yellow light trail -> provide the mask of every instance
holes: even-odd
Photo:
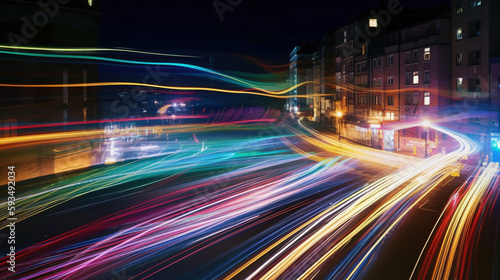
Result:
[[[411,183],[376,208],[372,213],[354,228],[345,236],[341,237],[334,242],[334,246],[303,273],[299,279],[309,279],[318,273],[317,271],[326,260],[346,245],[358,234],[396,204],[413,196],[433,178],[437,176],[441,180],[453,171],[447,168],[461,157],[475,151],[476,147],[471,141],[448,131],[446,133],[457,140],[461,145],[460,149],[445,155],[441,154],[420,162],[394,174],[382,178],[373,183],[366,186],[307,221],[297,229],[306,229],[289,241],[277,252],[271,256],[246,279],[253,279],[276,260],[280,260],[267,270],[261,279],[277,279],[296,261],[322,240],[333,235],[341,228],[346,226],[348,222],[370,207],[388,195],[405,182],[414,179]],[[296,230],[271,245],[264,251],[241,266],[224,279],[229,279],[234,277],[253,263],[297,233],[299,232]],[[333,215],[326,224],[299,243],[315,226]],[[437,126],[429,125],[433,128],[443,132],[444,130]],[[424,195],[437,185],[433,184],[431,188],[425,189]],[[368,251],[372,252],[380,240]],[[285,253],[288,248],[294,248],[291,252]],[[384,235],[391,231],[385,231]],[[396,224],[392,223],[391,228]]]
[[[176,90],[197,91],[211,91],[227,93],[244,94],[248,94],[276,98],[280,98],[284,99],[293,97],[310,98],[317,96],[329,96],[324,94],[297,95],[289,96],[283,96],[281,95],[312,82],[304,82],[280,91],[271,91],[263,89],[255,89],[261,91],[261,92],[238,90],[232,90],[204,87],[180,87],[159,85],[153,84],[129,82],[98,82],[94,83],[83,83],[61,84],[0,84],[0,87],[11,87],[32,88],[32,87],[45,88],[78,87],[90,87],[113,86],[138,86],[156,88]]]
[[[414,164],[421,161],[421,159],[386,151],[376,150],[375,149],[351,143],[345,140],[340,142],[337,137],[331,134],[325,133],[321,133],[315,130],[305,126],[302,122],[299,122],[300,127],[313,136],[312,138],[291,127],[288,128],[303,140],[324,150],[335,153],[340,153],[347,156],[364,160],[386,166],[398,168],[405,166]]]
[[[466,241],[465,236],[467,231],[471,229],[473,219],[480,204],[483,199],[486,192],[495,175],[498,171],[499,163],[492,162],[484,169],[478,179],[474,181],[458,205],[448,226],[441,245],[432,276],[432,279],[448,279],[455,278],[451,276],[452,271],[458,264],[457,259],[460,260],[460,250]]]
[[[100,136],[104,135],[104,130],[95,130],[93,131],[84,131],[66,132],[54,133],[42,134],[34,135],[20,136],[5,138],[0,139],[0,146],[18,143],[26,142],[41,141],[54,140],[58,140],[77,137],[89,137]]]
[[[161,56],[177,57],[198,58],[202,58],[199,56],[185,55],[175,54],[171,54],[151,52],[140,51],[132,49],[120,48],[59,48],[37,47],[17,46],[1,45],[0,44],[0,48],[5,49],[31,50],[45,51],[64,52],[94,52],[103,51],[118,52],[122,52],[142,54]]]

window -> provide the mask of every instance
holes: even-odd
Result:
[[[468,65],[480,65],[481,63],[481,51],[479,50],[474,51],[468,52]]]
[[[483,3],[481,3],[482,1],[480,0],[469,0],[469,8],[475,8],[473,7],[479,6]]]
[[[354,65],[354,60],[353,56],[350,56],[348,59],[348,67],[353,67]]]
[[[419,60],[418,55],[418,51],[414,51],[413,54],[413,62],[418,62]]]
[[[359,95],[358,104],[365,104],[365,95]]]
[[[347,42],[347,31],[344,31],[344,43]]]
[[[457,0],[457,8],[456,12],[457,16],[458,14],[462,14],[463,11],[462,0]]]
[[[377,60],[378,59],[373,59],[373,68],[377,68],[378,67]]]
[[[474,78],[470,79],[468,79],[468,91],[471,92],[481,92],[481,88],[480,79]]]
[[[425,70],[424,73],[424,84],[430,84],[430,70]]]
[[[481,21],[479,20],[475,20],[477,21],[469,22],[468,25],[468,36],[469,38],[479,36],[481,35]]]
[[[394,63],[394,57],[393,55],[389,55],[387,58],[387,64],[388,66],[392,66]]]
[[[363,43],[362,48],[362,55],[365,55],[366,53],[366,47]]]
[[[406,54],[406,59],[405,63],[407,64],[411,63],[411,54],[412,53],[408,52]]]
[[[387,105],[389,105],[393,106],[394,104],[394,97],[392,96],[388,96],[387,99]]]
[[[352,73],[349,73],[349,81],[350,83],[354,82],[354,73],[350,72]]]
[[[456,79],[456,87],[457,91],[461,91],[462,89],[463,83],[463,79],[464,78],[460,77]]]
[[[419,93],[417,92],[413,92],[413,98],[412,102],[413,100],[413,105],[418,105],[419,97]]]
[[[430,48],[425,48],[424,51],[424,60],[430,60]]]
[[[406,41],[410,41],[414,38],[412,38],[413,34],[412,35],[411,30],[407,30],[406,33]]]
[[[380,78],[378,78],[377,85],[380,86],[382,85],[382,79]]]
[[[405,96],[405,105],[412,105],[411,101],[412,103],[411,96],[412,96],[410,92],[407,92]]]
[[[406,74],[405,84],[407,85],[411,84],[411,74],[412,73],[408,72]]]
[[[378,27],[377,20],[376,18],[372,19],[371,17],[369,20],[369,27],[372,28],[376,28]]]
[[[456,56],[456,64],[457,66],[461,66],[462,65],[463,57],[462,53],[457,53]]]
[[[376,95],[374,99],[374,105],[380,105],[380,96],[378,95]]]
[[[414,71],[413,74],[413,84],[419,84],[419,75],[418,71]]]
[[[456,36],[457,40],[461,40],[462,38],[462,28],[457,28],[456,32]]]
[[[430,26],[426,26],[425,29],[425,36],[430,36]]]
[[[346,65],[344,64],[342,68],[344,69],[342,71],[344,75],[346,72]]]
[[[382,59],[380,58],[378,58],[378,66],[381,67],[382,67]]]
[[[375,77],[373,80],[373,86],[375,87],[377,84],[377,80]]]
[[[387,85],[394,85],[394,78],[395,77],[391,76],[387,78]]]
[[[430,104],[430,92],[424,92],[424,106],[429,106]]]

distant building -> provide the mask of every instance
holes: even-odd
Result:
[[[326,88],[325,79],[325,46],[321,46],[313,55],[313,95],[314,93],[313,102],[313,119],[316,121],[321,121],[325,112],[325,97],[321,96],[325,94],[325,86]]]
[[[296,46],[290,54],[289,79],[290,86],[298,85],[304,82],[308,84],[296,88],[289,92],[290,98],[287,98],[286,107],[287,111],[294,113],[303,112],[303,114],[313,115],[313,98],[314,88],[313,83],[314,79],[313,66],[313,56],[317,49],[315,45],[311,44],[305,44],[301,46]],[[297,99],[297,95],[303,97]]]
[[[97,7],[97,1],[83,0],[61,1],[29,1],[14,0],[0,2],[0,44],[9,46],[30,47],[56,47],[60,48],[81,47],[98,47],[98,27],[101,15]],[[23,124],[30,124],[79,121],[85,121],[97,118],[97,95],[98,89],[93,87],[64,87],[58,88],[1,88],[0,109],[1,107],[0,125],[7,128]],[[97,82],[98,78],[97,65],[84,60],[74,60],[58,58],[51,58],[25,57],[12,54],[0,53],[0,83],[11,84],[60,84]],[[19,132],[14,129],[7,129],[0,132],[0,137],[14,136]],[[34,50],[19,50],[13,52],[43,52]],[[9,48],[0,50],[8,52]]]

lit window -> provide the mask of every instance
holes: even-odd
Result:
[[[378,27],[377,20],[378,19],[369,19],[369,27],[373,28],[377,28]]]
[[[362,55],[365,55],[366,53],[366,46],[364,45],[362,45]]]
[[[462,32],[462,28],[458,28],[456,31],[456,36],[457,40],[461,40],[462,38],[462,34],[463,36]]]
[[[424,60],[430,60],[430,48],[425,48],[424,51]]]
[[[460,77],[456,79],[456,87],[457,91],[458,91],[462,90],[463,80],[463,79],[464,78]]]
[[[418,71],[414,71],[413,74],[413,84],[418,84],[419,82],[419,75]]]
[[[429,106],[430,104],[430,92],[425,92],[424,95],[424,104],[425,106]]]
[[[394,120],[394,113],[389,113],[391,114],[390,119],[390,120]]]
[[[462,14],[463,11],[462,0],[457,0],[457,8],[456,12],[457,16],[458,14]]]
[[[478,6],[480,6],[482,1],[480,0],[469,0],[469,7],[472,8]]]
[[[389,120],[390,118],[390,114],[388,111],[386,114],[386,119]]]
[[[92,6],[92,2],[94,2],[92,0],[88,0],[89,7],[90,6]]]

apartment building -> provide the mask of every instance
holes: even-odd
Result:
[[[314,81],[313,58],[314,55],[317,50],[317,46],[313,44],[303,44],[305,45],[296,46],[290,54],[289,81],[290,86],[298,85],[304,82],[308,82],[306,85],[298,87],[288,93],[289,97],[286,102],[286,110],[292,113],[300,113],[304,115],[313,115],[313,105],[314,101],[313,99],[314,87],[313,83]],[[300,98],[296,97],[300,95]]]
[[[493,71],[496,63],[494,58],[500,56],[500,18],[497,14],[500,10],[500,1],[488,0],[451,0],[451,82],[455,113],[463,116],[454,128],[469,134],[484,146],[482,157],[491,157],[493,152],[490,148],[493,144],[490,140],[490,133],[498,133],[498,92],[494,87],[496,77]]]

